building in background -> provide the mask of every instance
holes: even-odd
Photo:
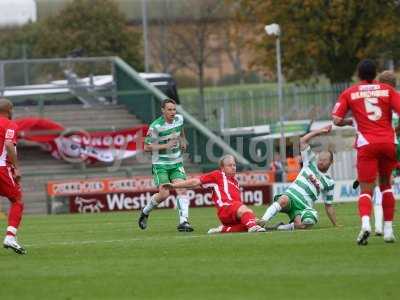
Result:
[[[251,71],[249,67],[249,62],[252,54],[246,46],[244,38],[249,38],[252,27],[239,26],[235,28],[231,20],[232,6],[221,0],[200,1],[196,0],[155,0],[146,2],[147,8],[148,33],[149,72],[171,73],[176,78],[180,87],[198,85],[200,72],[201,71],[205,85],[210,85],[240,83],[252,81],[258,82],[263,76]],[[134,27],[141,31],[143,26],[142,21],[143,15],[142,0],[114,0],[123,14],[127,17],[129,25]],[[44,19],[60,12],[66,4],[73,2],[73,0],[36,0],[38,20]],[[200,53],[206,53],[204,58],[201,62],[197,58],[199,53],[193,53],[197,48]],[[202,9],[207,4],[212,10]],[[184,49],[188,47],[194,46],[194,49]],[[194,57],[189,57],[192,52]],[[208,28],[204,29],[205,23]],[[199,66],[204,69],[200,71]],[[206,11],[205,16],[202,12]]]
[[[30,22],[35,22],[37,19],[37,8],[35,0],[0,0],[0,27],[9,26],[21,26]]]

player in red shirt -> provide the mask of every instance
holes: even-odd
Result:
[[[6,249],[10,248],[19,254],[26,254],[26,250],[19,244],[16,238],[17,231],[21,221],[23,212],[24,205],[22,199],[21,189],[19,184],[21,177],[18,164],[16,149],[16,145],[17,125],[12,120],[12,113],[13,105],[9,100],[0,98],[0,196],[8,198],[11,203],[8,216],[8,225],[3,245]]]
[[[395,202],[391,188],[391,174],[396,164],[396,136],[392,124],[392,110],[398,113],[400,112],[400,95],[389,85],[374,80],[376,73],[376,66],[372,60],[367,59],[360,62],[358,66],[358,75],[361,81],[342,92],[332,112],[334,124],[338,126],[354,125],[357,132],[356,142],[357,156],[357,169],[361,192],[358,201],[359,212],[362,222],[361,230],[357,238],[357,244],[366,245],[371,232],[370,219],[372,207],[371,198],[377,176],[379,174],[379,184],[383,197],[382,203],[384,215],[384,242],[395,242],[392,225],[394,213]],[[352,111],[353,119],[345,119],[347,111]]]
[[[220,169],[203,175],[198,178],[194,178],[183,181],[164,185],[164,187],[169,189],[188,188],[197,188],[201,186],[205,188],[212,188],[212,198],[217,210],[217,215],[222,224],[220,227],[209,229],[208,233],[219,233],[242,232],[246,231],[251,232],[265,232],[264,228],[256,224],[256,217],[252,210],[242,203],[240,195],[240,186],[235,178],[236,170],[236,163],[234,157],[230,155],[224,155],[219,162]]]

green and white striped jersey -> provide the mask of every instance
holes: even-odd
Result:
[[[318,170],[315,153],[311,149],[309,145],[305,150],[301,151],[301,155],[303,163],[303,166],[295,181],[291,184],[284,193],[312,208],[314,202],[318,200],[321,195],[323,201],[328,204],[332,203],[333,199],[334,186],[335,182],[329,175]]]
[[[149,127],[145,140],[145,144],[164,144],[168,143],[171,139],[179,139],[180,136],[183,129],[183,124],[184,120],[182,115],[176,114],[174,119],[172,123],[167,123],[162,115],[152,122]],[[171,166],[175,164],[182,163],[183,159],[179,142],[178,145],[172,149],[164,150],[152,151],[152,164],[159,165],[166,165]]]

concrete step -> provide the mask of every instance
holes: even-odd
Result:
[[[57,115],[65,113],[84,113],[89,115],[98,113],[107,112],[111,115],[115,115],[121,113],[127,113],[129,112],[126,108],[122,107],[103,107],[100,109],[87,109],[81,106],[80,107],[74,108],[73,109],[66,107],[67,108],[62,108],[62,107],[56,110],[48,110],[46,109],[42,111],[35,109],[18,108],[14,108],[14,114],[19,114],[23,115],[30,114],[39,114],[41,113],[51,115]]]
[[[122,105],[102,105],[86,108],[82,105],[50,105],[45,106],[43,114],[39,115],[37,107],[16,107],[14,113],[16,117],[35,116],[49,118],[61,124],[67,128],[73,127],[84,128],[130,128],[144,123],[132,114]]]
[[[67,105],[48,105],[44,106],[43,111],[55,112],[60,111],[83,111],[81,110],[90,111],[101,111],[106,109],[107,110],[116,110],[121,109],[126,110],[126,107],[123,105],[114,104],[106,105],[101,105],[101,104],[88,107],[83,106],[85,105],[79,104],[69,104]],[[39,106],[15,106],[14,109],[15,112],[24,111],[39,111]]]
[[[145,160],[140,156],[131,158],[121,161],[119,168],[113,169],[103,163],[97,163],[83,168],[81,164],[71,164],[54,158],[47,152],[43,150],[37,145],[21,144],[18,148],[18,154],[20,161],[22,172],[22,185],[24,193],[25,211],[28,214],[45,214],[47,210],[46,199],[46,186],[48,181],[75,179],[102,178],[136,176],[151,176],[151,159],[149,155],[144,156]],[[45,106],[43,116],[51,119],[61,124],[65,127],[94,128],[128,128],[144,123],[139,119],[130,113],[123,105],[98,105],[88,108],[84,108],[83,105],[72,104],[70,105],[49,105]],[[39,116],[38,107],[30,106],[23,107],[15,107],[14,116]],[[192,163],[188,160],[185,164],[185,169],[187,173],[197,173],[201,171],[198,165]],[[8,201],[3,201],[5,210],[8,206]]]
[[[86,128],[90,129],[97,128],[105,129],[110,128],[131,128],[136,126],[142,124],[142,123],[136,120],[109,120],[100,119],[96,120],[91,120],[79,121],[71,120],[67,121],[59,122],[61,124],[66,128],[76,128],[76,127],[85,129]]]
[[[142,122],[139,119],[128,114],[118,114],[112,115],[108,114],[105,112],[100,112],[96,114],[76,113],[68,113],[70,112],[56,115],[52,114],[40,115],[18,115],[14,116],[17,118],[32,117],[45,118],[56,121],[57,122],[62,122],[66,120],[70,120],[72,119],[76,121],[85,120],[95,120],[99,119],[112,120],[116,121],[122,119],[137,120],[138,122]]]

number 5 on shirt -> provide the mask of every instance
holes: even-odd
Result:
[[[372,121],[376,121],[380,119],[382,116],[382,111],[380,107],[378,105],[378,98],[365,98],[364,101],[365,107],[365,111],[366,109],[368,119]]]

